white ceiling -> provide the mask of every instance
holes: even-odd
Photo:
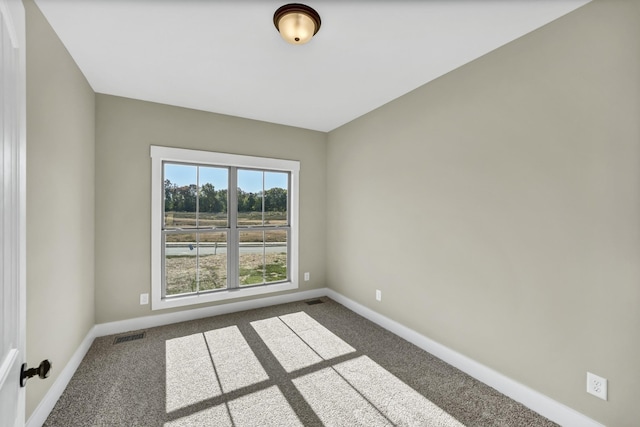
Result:
[[[318,11],[322,20],[321,30],[307,45],[291,46],[281,39],[272,22],[274,10],[288,1],[258,0],[35,0],[38,5],[96,92],[168,104],[322,131],[332,130],[587,3],[590,0],[447,0],[434,1],[310,0],[305,3]]]

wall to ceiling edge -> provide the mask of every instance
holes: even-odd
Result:
[[[94,324],[155,314],[138,303],[138,294],[149,290],[149,172],[148,144],[155,144],[301,159],[302,163],[301,271],[312,271],[312,280],[300,290],[318,289],[326,284],[338,292],[607,425],[632,426],[640,416],[632,398],[639,385],[638,291],[640,134],[637,118],[640,114],[638,4],[630,0],[598,0],[335,131],[325,134],[93,93],[81,73],[31,0],[26,0],[28,54],[28,355],[30,364],[47,357],[62,368]],[[583,392],[587,369],[609,379],[609,402],[601,401]],[[55,379],[55,369],[50,380],[30,384],[27,394],[27,419]],[[374,289],[383,290],[382,303],[375,302]],[[42,324],[54,332],[43,336]]]
[[[640,380],[640,285],[640,67],[640,3],[632,1],[597,0],[328,134],[327,170],[327,285],[332,289],[608,426],[637,426],[640,408],[635,402]],[[609,401],[602,401],[585,392],[587,370],[609,379]],[[382,290],[382,302],[375,301],[375,289]]]
[[[48,408],[59,389],[58,378],[69,374],[64,368],[76,362],[77,350],[85,345],[94,325],[186,310],[182,309],[151,311],[150,305],[139,305],[139,293],[150,292],[150,144],[300,160],[300,273],[311,272],[311,280],[300,282],[299,292],[322,288],[325,282],[325,196],[326,134],[312,131],[95,93],[33,0],[24,0],[27,22],[27,179],[27,355],[30,366],[48,357],[54,364],[48,380],[30,382],[27,391],[26,420],[38,409],[38,418],[43,416],[42,404]]]

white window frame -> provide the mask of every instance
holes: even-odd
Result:
[[[299,288],[298,267],[298,259],[299,245],[298,241],[299,201],[299,177],[300,161],[240,155],[151,145],[150,154],[152,162],[151,169],[152,188],[151,199],[151,306],[152,310],[172,308],[266,294]],[[205,165],[290,172],[289,204],[290,224],[290,253],[288,253],[290,274],[288,281],[245,288],[236,288],[205,293],[162,298],[162,233],[164,185],[163,180],[163,162],[178,162]]]

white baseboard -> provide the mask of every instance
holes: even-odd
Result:
[[[264,307],[308,299],[321,297],[327,295],[327,289],[325,288],[311,290],[266,297],[224,304],[201,308],[163,314],[156,314],[148,316],[113,322],[98,324],[95,327],[97,337],[144,329],[214,316]]]
[[[410,342],[489,386],[547,418],[565,427],[606,427],[594,420],[494,370],[426,337],[411,329],[374,311],[332,290],[327,288],[327,296],[358,314]]]
[[[411,329],[374,311],[328,288],[322,288],[299,292],[171,313],[148,316],[126,320],[94,325],[27,422],[26,427],[41,427],[74,374],[95,338],[103,336],[160,326],[235,312],[326,296],[446,362],[551,420],[565,427],[606,427],[601,424],[570,408],[455,351],[426,337]]]
[[[67,386],[86,354],[96,336],[95,333],[96,327],[94,326],[89,331],[81,343],[68,362],[31,415],[26,423],[26,427],[41,427],[44,423]]]
[[[311,290],[244,301],[178,312],[148,316],[120,321],[98,324],[93,327],[80,345],[30,417],[26,424],[27,427],[41,427],[53,409],[92,344],[94,339],[98,337],[170,324],[263,307],[326,296],[327,288],[320,288]]]

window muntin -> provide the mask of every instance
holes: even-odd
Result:
[[[237,198],[238,202],[237,221],[238,227],[274,226],[285,226],[289,225],[288,212],[288,198],[289,174],[282,172],[259,170],[238,169],[237,173],[238,191]]]
[[[288,215],[289,173],[263,170],[237,169],[238,190],[237,195],[237,222],[239,230],[239,286],[247,286],[278,282],[288,280],[288,251],[289,219]]]
[[[287,242],[288,230],[284,229],[252,230],[240,231],[239,260],[239,286],[247,286],[279,282],[288,280],[288,246]]]
[[[152,220],[153,234],[152,257],[152,309],[165,308],[298,288],[297,193],[299,162],[151,146],[153,185],[154,206]],[[246,203],[250,198],[254,204]]]
[[[228,197],[229,168],[204,165],[163,162],[163,183],[164,187],[162,240],[164,253],[162,273],[163,281],[163,297],[204,292],[227,288],[228,264],[227,251]],[[216,232],[219,227],[223,232]]]
[[[164,162],[163,167],[164,199],[163,203],[164,221],[164,229],[201,228],[226,227],[228,223],[228,198],[229,168],[215,167],[193,164],[184,164]]]
[[[194,233],[166,232],[164,236],[164,271],[165,297],[223,289],[227,288],[227,232],[206,232]]]

